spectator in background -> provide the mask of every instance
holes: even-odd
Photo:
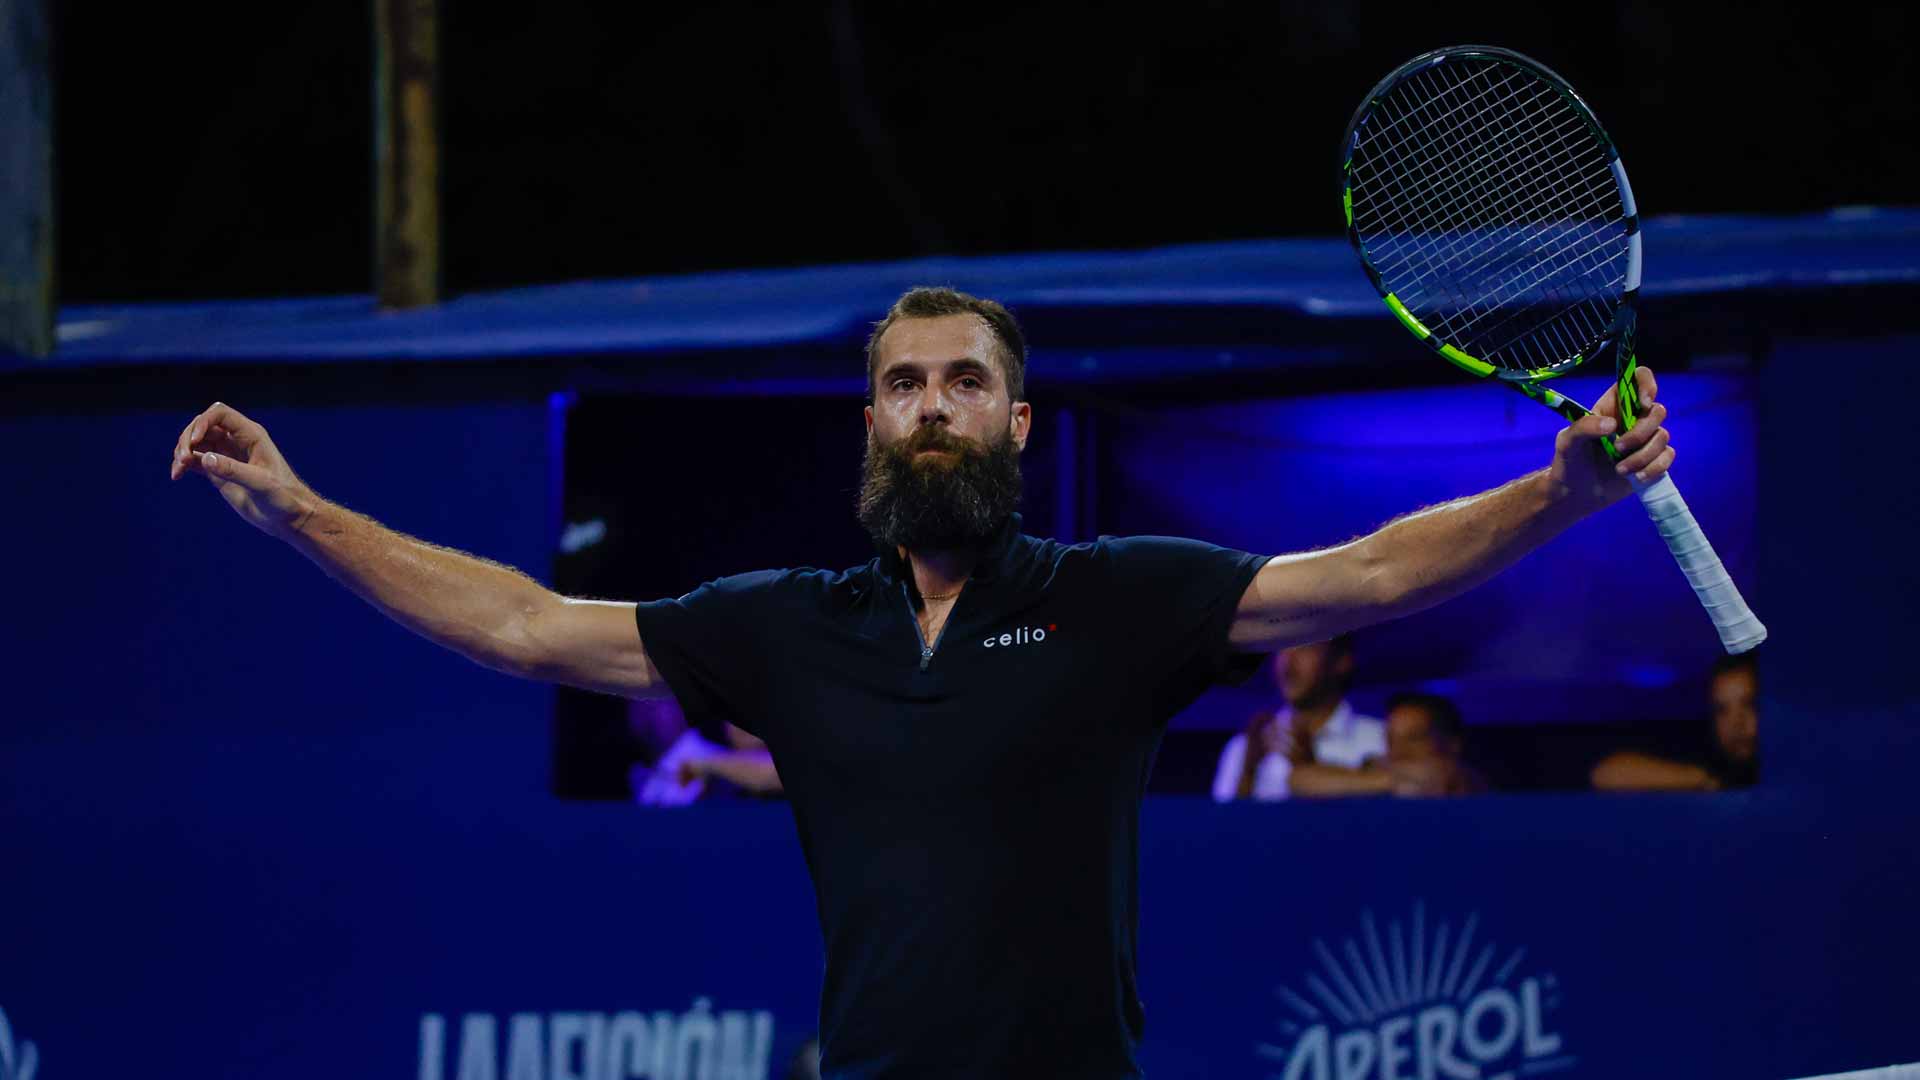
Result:
[[[1484,793],[1486,782],[1465,760],[1464,726],[1459,709],[1450,699],[1431,693],[1405,691],[1390,699],[1386,708],[1387,748],[1384,767],[1375,771],[1388,793],[1404,797],[1441,797]]]
[[[629,704],[628,727],[642,751],[642,758],[630,770],[630,781],[636,802],[648,806],[684,806],[703,798],[743,791],[759,794],[780,794],[781,784],[764,743],[731,724],[725,725],[724,742],[716,742],[688,724],[675,700],[669,698],[633,700]],[[716,776],[721,783],[709,783]]]
[[[1594,789],[1606,791],[1710,791],[1750,786],[1757,780],[1757,659],[1753,652],[1721,657],[1715,664],[1708,687],[1712,716],[1712,740],[1705,754],[1691,759],[1663,757],[1636,751],[1619,751],[1605,757],[1590,773]]]
[[[1279,711],[1255,714],[1246,731],[1230,739],[1221,754],[1212,791],[1217,802],[1249,798],[1271,802],[1293,796],[1324,797],[1381,793],[1377,777],[1368,776],[1363,766],[1386,753],[1386,730],[1382,720],[1357,714],[1344,697],[1355,665],[1350,635],[1343,635],[1332,640],[1289,648],[1276,653],[1271,666],[1286,705]]]
[[[729,746],[717,753],[689,756],[678,763],[677,774],[679,781],[686,785],[703,784],[710,778],[717,778],[742,791],[757,795],[781,795],[784,789],[770,753],[762,740],[731,724],[725,726]]]

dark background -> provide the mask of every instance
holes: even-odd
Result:
[[[925,254],[1115,247],[1335,231],[1334,158],[1342,129],[1366,88],[1403,59],[1439,45],[1475,41],[1514,47],[1552,65],[1583,91],[1622,146],[1644,213],[1787,212],[1850,204],[1911,202],[1920,164],[1920,109],[1911,51],[1920,22],[1910,6],[1753,5],[1678,5],[1182,3],[1178,9],[1082,4],[594,4],[576,0],[490,5],[442,0],[444,268],[451,291],[739,266],[800,265]],[[95,1],[57,5],[59,284],[63,302],[366,292],[371,276],[371,9],[369,4],[123,5]]]

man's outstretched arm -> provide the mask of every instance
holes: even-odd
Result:
[[[1666,408],[1653,402],[1658,389],[1651,371],[1641,368],[1637,379],[1649,413],[1615,443],[1625,456],[1618,467],[1606,459],[1597,442],[1614,430],[1617,401],[1610,389],[1595,406],[1595,413],[1559,432],[1551,465],[1493,490],[1411,513],[1364,537],[1330,549],[1273,558],[1261,569],[1240,600],[1231,634],[1232,645],[1247,651],[1261,651],[1317,640],[1426,609],[1486,581],[1585,516],[1630,494],[1629,475],[1646,484],[1663,476],[1674,458],[1664,423]]]
[[[504,673],[633,697],[665,695],[665,685],[641,645],[632,604],[576,600],[559,596],[515,569],[407,536],[319,497],[292,471],[263,427],[227,405],[216,403],[186,425],[176,444],[169,477],[175,480],[192,471],[202,474],[236,512],[256,527],[289,543],[340,583],[405,627],[478,663]]]

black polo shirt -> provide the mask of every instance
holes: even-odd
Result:
[[[1265,559],[1199,542],[1161,537],[1108,538],[1073,546],[1021,535],[1016,514],[987,548],[930,651],[920,640],[909,568],[892,552],[844,573],[805,569],[744,574],[709,583],[678,599],[638,605],[642,643],[692,721],[727,720],[765,739],[786,788],[815,888],[827,959],[820,1020],[825,1077],[1131,1077],[1139,1074],[1133,1051],[1143,1020],[1134,979],[1139,805],[1164,724],[1212,683],[1254,671],[1259,658],[1230,652],[1227,634],[1238,600]]]

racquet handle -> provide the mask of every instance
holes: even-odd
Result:
[[[1748,651],[1767,639],[1767,630],[1749,608],[1669,476],[1663,476],[1651,485],[1634,485],[1647,512],[1713,622],[1727,653],[1734,654]]]

